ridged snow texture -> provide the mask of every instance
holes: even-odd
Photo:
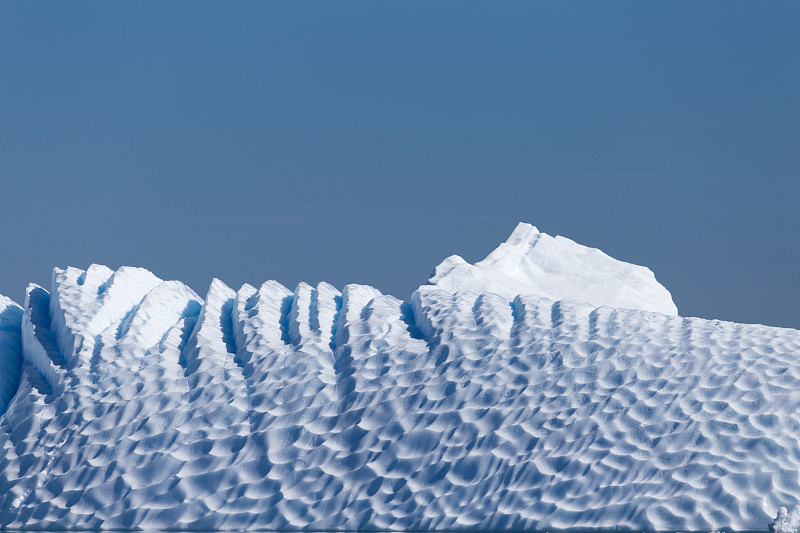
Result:
[[[31,285],[23,312],[6,300],[0,313],[0,406],[11,400],[0,420],[0,525],[8,527],[94,527],[488,529],[536,529],[598,526],[638,529],[764,528],[778,508],[800,502],[800,378],[799,331],[688,318],[520,296],[509,302],[499,296],[421,287],[409,304],[365,286],[300,285],[292,292],[275,282],[234,291],[215,279],[204,301],[180,282],[163,282],[143,269],[56,269],[51,292]]]

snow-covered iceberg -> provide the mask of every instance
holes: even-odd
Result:
[[[554,300],[575,300],[588,302],[593,305],[646,310],[677,316],[678,311],[667,289],[657,282],[653,273],[648,268],[623,262],[610,257],[598,249],[586,247],[562,236],[551,237],[530,224],[520,223],[509,238],[483,260],[473,265],[456,255],[450,256],[436,267],[428,283],[435,286],[453,291],[468,290],[480,293],[490,292],[501,295],[510,301],[518,294],[533,294]]]
[[[647,270],[617,262],[600,253],[521,225],[508,242],[464,275],[444,266],[406,302],[364,285],[299,284],[293,291],[274,281],[235,290],[214,279],[204,299],[178,281],[163,281],[142,268],[55,269],[50,290],[31,284],[23,307],[0,299],[0,527],[82,528],[455,529],[505,530],[600,527],[630,529],[763,529],[781,507],[800,504],[800,331],[676,316],[670,296]]]

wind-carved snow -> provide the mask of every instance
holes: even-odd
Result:
[[[215,278],[203,300],[181,282],[160,280],[144,269],[55,269],[50,290],[30,285],[24,308],[0,298],[0,488],[0,526],[11,528],[189,528],[495,530],[598,527],[647,530],[763,529],[780,507],[800,504],[800,331],[689,318],[628,308],[601,307],[574,298],[550,299],[541,295],[423,285],[405,302],[364,285],[299,284],[293,291],[274,281],[234,290]],[[794,517],[784,513],[775,528],[796,528]]]
[[[562,236],[551,237],[530,224],[520,223],[509,238],[483,260],[473,265],[456,255],[450,256],[437,266],[428,283],[449,290],[470,290],[481,293],[490,292],[501,295],[510,301],[518,294],[534,294],[555,300],[572,300],[588,302],[596,306],[637,309],[677,315],[678,311],[668,291],[656,281],[655,276],[648,268],[627,263],[612,258],[597,249],[586,247]]]

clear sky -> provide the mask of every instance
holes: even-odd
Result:
[[[38,2],[0,1],[0,292],[20,301],[29,280],[48,286],[52,266],[100,264],[145,266],[164,279],[182,279],[202,295],[215,275],[234,287],[275,278],[291,288],[298,282],[365,283],[406,299],[444,257],[457,252],[471,262],[486,256],[521,220],[602,250],[619,259],[650,266],[685,315],[800,328],[800,2],[673,1],[667,2],[163,2]]]

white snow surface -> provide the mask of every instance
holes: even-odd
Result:
[[[563,298],[424,285],[406,302],[364,285],[299,284],[293,291],[274,281],[234,290],[215,278],[204,300],[179,281],[162,281],[142,268],[55,269],[50,290],[31,284],[23,308],[0,298],[0,528],[90,528],[508,530],[593,527],[638,530],[764,529],[782,506],[800,505],[800,331],[692,318]],[[785,511],[774,522],[781,533],[797,528],[796,519]]]
[[[494,292],[510,301],[518,294],[534,294],[554,300],[568,300],[585,301],[593,305],[646,310],[677,316],[678,311],[667,289],[657,282],[653,273],[648,268],[616,260],[597,249],[584,246],[562,236],[551,237],[530,224],[520,223],[509,238],[484,259],[473,265],[456,255],[450,256],[437,266],[428,283],[450,291],[469,290],[480,293]]]

